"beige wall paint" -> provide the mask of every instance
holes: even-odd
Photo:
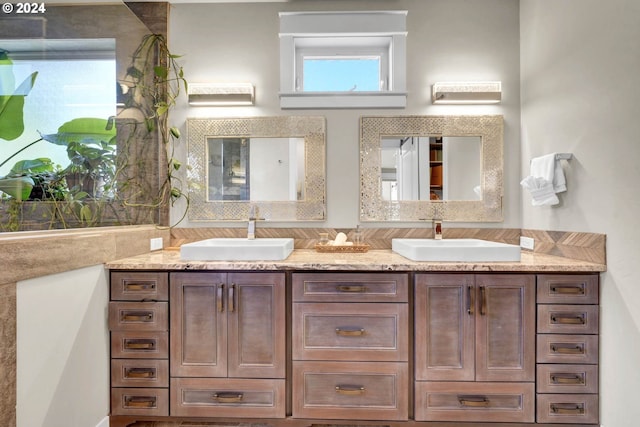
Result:
[[[604,427],[632,427],[637,425],[640,411],[635,399],[640,385],[640,371],[637,366],[640,355],[640,289],[637,285],[640,229],[636,224],[640,210],[638,186],[640,182],[640,44],[640,3],[634,0],[554,0],[521,0],[521,27],[522,169],[527,170],[530,157],[557,151],[572,152],[575,157],[567,165],[568,191],[561,195],[561,204],[553,207],[531,207],[529,194],[522,194],[522,227],[526,228],[606,233],[608,271],[602,275],[601,298],[601,422]]]
[[[519,166],[520,152],[519,129],[519,12],[517,0],[397,0],[391,1],[310,0],[302,2],[246,4],[174,4],[171,9],[169,38],[172,51],[184,55],[181,59],[186,78],[192,82],[253,82],[256,87],[256,105],[252,107],[215,108],[189,107],[184,98],[173,114],[173,122],[183,127],[186,117],[227,117],[289,115],[321,115],[327,118],[327,220],[319,225],[330,227],[354,227],[358,223],[359,177],[359,118],[363,115],[493,114],[503,114],[505,119],[505,223],[479,226],[519,227]],[[384,10],[408,10],[407,69],[408,105],[406,109],[390,110],[281,110],[279,106],[279,29],[278,12],[304,10]],[[501,80],[503,84],[503,103],[492,106],[433,106],[430,99],[431,83],[452,80]],[[217,226],[227,227],[228,223],[201,224],[185,221],[180,227]],[[186,162],[185,141],[178,148],[177,155]],[[317,223],[288,224],[279,225],[318,227]],[[182,211],[180,205],[173,212],[175,217]]]

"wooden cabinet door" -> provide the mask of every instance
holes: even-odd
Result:
[[[171,354],[170,368],[172,377],[227,377],[227,323],[226,302],[224,297],[226,274],[222,273],[201,272],[180,272],[171,274],[170,280],[171,284],[170,328]]]
[[[285,286],[285,273],[229,273],[227,279],[227,299],[226,310],[228,317],[228,376],[233,377],[256,378],[284,378],[286,361]]]
[[[415,346],[416,380],[443,381],[473,381],[475,377],[474,359],[475,355],[475,285],[474,275],[466,274],[417,274],[415,292]]]
[[[486,275],[476,275],[477,300],[476,331],[476,381],[535,381],[535,320],[536,316],[535,297],[535,276],[524,274],[490,274]]]

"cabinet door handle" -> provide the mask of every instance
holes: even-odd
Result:
[[[121,311],[121,320],[127,322],[152,322],[155,314],[151,311]]]
[[[576,285],[551,285],[550,289],[552,293],[561,294],[565,294],[576,295],[585,293],[585,284],[578,284]]]
[[[348,395],[361,395],[365,393],[367,389],[363,386],[359,385],[351,385],[343,384],[341,385],[336,385],[335,389],[337,394]]]
[[[340,336],[361,336],[365,335],[365,328],[357,327],[337,327],[335,330],[336,334]]]
[[[568,343],[553,343],[550,347],[552,352],[560,354],[585,354],[585,349],[584,344],[578,343],[580,344]]]
[[[490,403],[489,399],[485,396],[458,396],[458,400],[461,405],[467,407],[489,407]]]
[[[235,290],[236,286],[235,284],[231,284],[229,288],[228,295],[228,311],[232,313],[235,309]]]
[[[132,283],[126,282],[128,283],[124,283],[124,290],[127,291],[144,291],[155,290],[156,286],[156,284],[152,282],[150,282],[144,283],[146,282],[138,283],[134,282]]]
[[[584,374],[557,373],[550,375],[550,379],[552,384],[565,384],[576,385],[585,383]]]
[[[213,400],[214,400],[220,403],[233,403],[242,402],[244,395],[240,392],[217,392],[213,394]]]
[[[339,292],[352,293],[363,293],[367,291],[367,289],[365,285],[337,285],[336,288]]]
[[[218,312],[223,312],[224,310],[223,298],[224,290],[224,284],[219,284],[217,287],[217,308]]]
[[[467,290],[467,312],[470,316],[474,314],[475,304],[475,292],[473,292],[473,287],[468,285]]]
[[[551,322],[554,324],[580,324],[584,325],[586,322],[584,313],[565,313],[561,314],[553,313],[550,316]]]
[[[128,350],[154,350],[156,347],[156,341],[151,339],[125,339],[123,347]]]
[[[130,368],[125,368],[124,373],[124,378],[137,378],[152,379],[156,378],[156,368],[136,368],[128,367]]]
[[[560,414],[575,415],[584,414],[584,404],[568,403],[554,403],[550,405],[551,411],[556,414]]]
[[[487,308],[486,293],[486,289],[483,285],[480,289],[481,301],[481,305],[480,314],[484,316],[485,315],[487,314]]]
[[[155,408],[156,406],[157,398],[154,396],[124,396],[124,407],[149,408]]]

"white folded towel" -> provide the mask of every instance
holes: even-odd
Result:
[[[521,181],[521,185],[531,193],[533,206],[548,205],[554,205],[559,203],[559,200],[555,194],[566,191],[566,181],[560,161],[556,159],[556,153],[545,155],[531,160],[530,171],[530,175]]]

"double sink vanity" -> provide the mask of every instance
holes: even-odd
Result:
[[[601,264],[519,250],[518,246],[473,239],[396,239],[390,249],[378,249],[363,253],[319,253],[312,249],[293,249],[291,239],[211,239],[108,263],[111,285],[110,319],[111,339],[111,426],[127,426],[139,420],[203,425],[229,423],[308,426],[314,424],[452,426],[462,423],[506,423],[510,426],[568,424],[579,426],[598,425],[598,289]]]

